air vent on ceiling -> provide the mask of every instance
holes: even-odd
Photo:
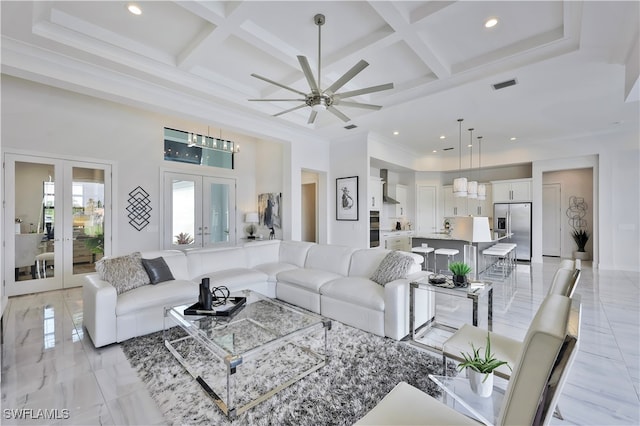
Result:
[[[344,129],[350,130],[358,127],[356,126],[358,125],[351,124],[343,127],[346,128]]]
[[[444,148],[443,151],[447,151],[455,149],[452,147],[448,147],[450,148]]]
[[[514,79],[513,79],[494,84],[491,86],[495,89],[493,90],[498,90],[518,84],[516,83],[518,82]]]

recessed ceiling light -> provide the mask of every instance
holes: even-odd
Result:
[[[129,4],[127,7],[128,11],[133,14],[136,15],[141,15],[142,11],[140,7],[138,5],[134,4]]]
[[[517,138],[515,137],[511,137],[510,140],[513,141],[517,140]]]
[[[399,131],[395,131],[394,130],[393,135],[399,135]]]
[[[447,137],[445,135],[441,135],[440,138],[440,139],[444,139]]]
[[[472,144],[470,144],[466,145],[470,148],[472,148]]]
[[[486,28],[491,28],[497,25],[498,21],[498,19],[496,18],[489,18],[484,24]]]
[[[434,150],[431,152],[436,153],[437,153],[437,150]]]

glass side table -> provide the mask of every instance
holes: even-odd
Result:
[[[441,348],[418,342],[418,340],[433,328],[441,328],[451,332],[456,332],[457,328],[444,324],[440,324],[435,316],[429,320],[426,324],[419,326],[416,331],[416,299],[415,295],[417,290],[430,291],[430,292],[471,299],[473,305],[471,322],[473,326],[478,326],[479,300],[486,295],[488,308],[487,321],[487,329],[492,332],[493,300],[493,287],[491,282],[484,282],[483,287],[474,287],[470,286],[465,288],[459,287],[443,287],[429,283],[428,276],[419,280],[410,282],[409,307],[409,323],[411,340],[417,345],[441,352]]]
[[[498,418],[504,397],[504,390],[494,385],[493,391],[490,397],[481,397],[474,393],[471,389],[468,378],[463,375],[454,377],[435,375],[430,375],[427,377],[443,390],[443,402],[449,406],[466,415],[470,415],[480,421],[487,425],[494,425]]]

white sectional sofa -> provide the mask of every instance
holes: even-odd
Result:
[[[175,279],[155,284],[144,285],[118,295],[113,285],[101,279],[98,273],[86,275],[83,292],[84,324],[95,346],[99,347],[163,329],[164,306],[197,300],[198,284],[204,276],[209,278],[211,287],[225,285],[232,292],[248,288],[375,334],[399,340],[408,334],[409,281],[425,275],[420,266],[423,257],[410,253],[403,253],[413,259],[406,277],[392,281],[383,286],[369,279],[390,250],[379,249],[359,249],[334,245],[323,245],[304,242],[274,240],[247,243],[243,246],[216,249],[170,250],[141,253],[144,259],[163,257]],[[417,320],[424,322],[433,316],[433,302],[430,298],[430,292],[423,292],[417,300]]]

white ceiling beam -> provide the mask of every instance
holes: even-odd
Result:
[[[414,52],[423,63],[440,79],[449,77],[451,74],[450,66],[440,59],[435,53],[418,34],[409,22],[406,17],[403,17],[401,13],[393,2],[382,2],[372,1],[368,3],[380,16],[400,37]]]

